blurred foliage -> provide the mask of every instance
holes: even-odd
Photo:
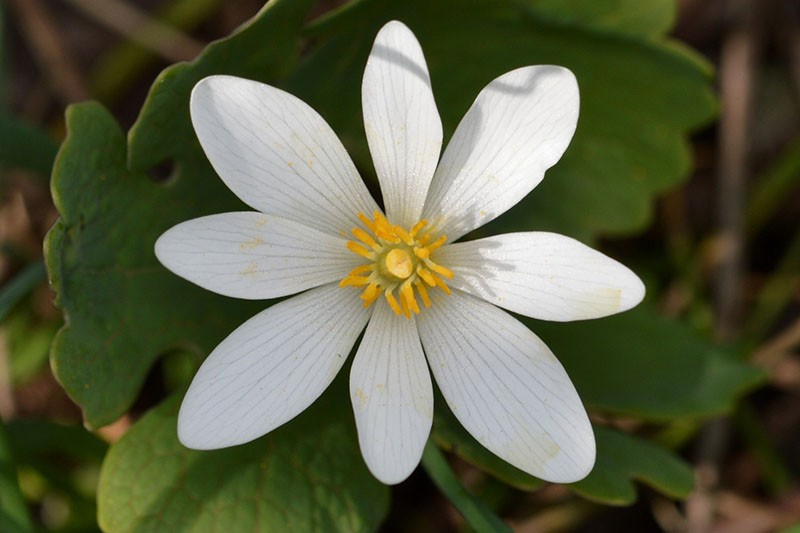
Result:
[[[0,420],[0,529],[4,531],[10,531],[23,533],[34,531],[33,525],[18,485],[17,478],[16,464],[9,445],[7,432],[4,423]]]
[[[29,306],[21,306],[3,321],[3,325],[5,329],[7,350],[10,356],[10,375],[12,383],[17,386],[27,383],[38,374],[47,366],[51,343],[56,332],[61,326],[60,321],[45,321],[33,313]]]
[[[97,483],[101,462],[106,454],[107,444],[78,426],[68,426],[48,421],[20,420],[9,424],[7,431],[10,448],[15,459],[23,492],[29,501],[37,502],[36,509],[39,519],[49,530],[69,532],[87,532],[96,530],[96,519]]]
[[[58,145],[48,134],[0,109],[0,166],[24,168],[36,172],[43,177],[49,175]]]

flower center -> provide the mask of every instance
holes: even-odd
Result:
[[[436,287],[450,295],[450,290],[442,278],[452,279],[453,272],[431,260],[431,254],[446,242],[446,236],[442,235],[436,239],[429,233],[421,231],[427,226],[427,220],[421,220],[408,230],[391,224],[384,215],[376,211],[371,219],[359,212],[358,217],[370,231],[355,227],[351,232],[358,241],[348,241],[347,246],[350,251],[366,259],[370,262],[356,267],[340,282],[339,286],[365,287],[361,296],[365,307],[369,306],[383,294],[390,308],[398,315],[403,315],[407,318],[421,311],[416,298],[418,294],[426,308],[431,305],[427,287]]]
[[[389,274],[399,279],[406,279],[412,274],[414,267],[413,261],[409,253],[405,250],[398,248],[392,248],[386,255],[384,259],[384,266],[388,273]]]

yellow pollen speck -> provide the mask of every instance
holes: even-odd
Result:
[[[254,249],[261,245],[266,244],[262,237],[258,236],[247,241],[240,243],[240,251],[242,252]]]
[[[358,398],[359,402],[359,407],[363,408],[364,407],[365,407],[367,403],[368,397],[362,389],[358,388],[354,391],[355,396]]]
[[[258,266],[257,262],[250,262],[245,269],[239,272],[241,276],[249,278],[254,278],[257,273]]]
[[[355,268],[339,283],[340,287],[363,287],[361,297],[366,308],[382,296],[395,314],[409,318],[432,305],[428,288],[441,290],[445,295],[451,292],[444,279],[453,279],[453,271],[433,261],[432,254],[446,242],[446,236],[424,231],[428,224],[427,220],[421,220],[408,229],[394,225],[381,213],[376,210],[371,218],[359,212],[358,217],[363,226],[351,229],[355,240],[346,242],[348,249],[368,262]]]

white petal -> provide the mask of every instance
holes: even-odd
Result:
[[[225,183],[240,199],[257,210],[297,221],[335,235],[342,231],[349,231],[357,222],[356,213],[371,214],[377,207],[345,149],[333,131],[319,114],[301,100],[279,89],[254,81],[228,76],[212,76],[200,81],[194,88],[191,98],[192,121],[201,144],[212,165]]]
[[[439,158],[442,141],[442,126],[433,96],[427,66],[420,46],[412,32],[400,22],[392,21],[385,25],[378,33],[366,66],[362,86],[362,102],[366,135],[382,191],[388,217],[394,223],[409,228],[419,220],[427,191]]]
[[[579,397],[564,369],[544,343],[521,323],[500,309],[455,289],[450,297],[432,291],[432,307],[425,310],[418,323],[421,339],[435,379],[453,413],[466,429],[486,448],[509,463],[532,475],[548,481],[563,483],[576,481],[586,476],[594,464],[595,446],[592,429]]]
[[[246,443],[269,432],[295,417],[320,396],[338,373],[369,316],[356,292],[331,284],[314,289],[268,308],[246,322],[227,337],[208,357],[196,375],[183,401],[178,417],[178,437],[185,446],[195,449],[214,449]]]
[[[363,260],[346,249],[346,240],[283,218],[254,212],[237,212],[206,216],[181,223],[168,230],[156,241],[155,252],[160,262],[174,273],[208,290],[228,296],[245,299],[266,299],[284,296],[342,279]]]
[[[641,302],[645,291],[643,283],[634,273],[622,264],[571,238],[552,233],[540,232],[508,234],[447,246],[438,251],[435,259],[452,270],[456,276],[448,284],[517,313],[539,319],[555,321],[568,321],[602,317],[627,310]]]
[[[579,106],[579,95],[576,81],[569,69],[553,66],[530,66],[511,71],[496,79],[483,89],[459,125],[445,151],[433,179],[424,210],[424,216],[434,228],[440,229],[452,241],[500,215],[528,194],[542,179],[546,170],[558,161],[567,147],[576,128]]]
[[[362,454],[370,470],[377,479],[387,484],[396,484],[407,478],[419,463],[432,425],[433,403],[432,384],[414,320],[396,316],[387,305],[377,305],[355,357],[350,376],[350,391]]]

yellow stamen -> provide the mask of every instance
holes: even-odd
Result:
[[[390,289],[385,290],[385,296],[388,303],[391,309],[398,315],[402,315],[402,310],[398,302],[392,293]]]
[[[399,226],[393,226],[393,230],[396,235],[406,244],[410,246],[412,245],[414,241],[410,234],[406,230]]]
[[[430,308],[431,302],[428,294],[427,289],[422,281],[416,280],[414,284],[421,297],[426,308]]]
[[[402,293],[399,302],[400,302],[403,314],[407,319],[409,319],[411,315],[408,305],[406,301],[402,296]]]
[[[421,309],[416,292],[427,309],[432,305],[429,288],[437,288],[447,294],[452,293],[443,279],[453,279],[453,271],[433,261],[432,254],[446,242],[446,236],[422,231],[428,224],[426,220],[420,220],[409,229],[393,225],[380,211],[374,211],[372,219],[359,212],[358,218],[367,230],[357,227],[351,230],[355,240],[346,242],[347,248],[352,252],[366,259],[368,263],[357,266],[339,282],[340,287],[364,287],[361,296],[365,307],[369,307],[383,294],[390,309],[396,314],[410,319],[412,315],[419,314]]]
[[[379,293],[379,288],[377,284],[373,282],[369,284],[360,297],[365,301],[365,307],[367,307],[378,297]]]
[[[429,269],[440,275],[445,277],[448,279],[452,279],[454,275],[452,271],[442,266],[432,262],[433,261],[429,261],[425,263]]]
[[[376,234],[380,239],[389,243],[396,244],[400,242],[400,239],[394,233],[385,230],[381,228],[376,229]]]
[[[359,228],[353,228],[352,232],[355,237],[365,244],[371,247],[372,249],[377,251],[381,249],[381,246],[365,231]]]
[[[417,269],[417,273],[428,285],[432,287],[436,285],[435,278],[431,273],[431,272],[424,268],[420,265]]]
[[[361,220],[368,229],[374,233],[375,233],[376,229],[375,223],[365,215],[359,212],[358,216],[359,220]]]
[[[350,276],[354,276],[365,273],[374,271],[374,267],[371,263],[366,265],[361,265],[353,269],[349,274]]]
[[[369,284],[369,278],[365,277],[355,276],[347,276],[339,282],[339,287],[352,286],[363,286]]]
[[[417,234],[427,225],[427,220],[423,219],[416,223],[411,229],[409,233],[410,233],[411,237],[412,237],[416,238]]]
[[[442,235],[442,236],[432,243],[426,246],[431,252],[434,251],[443,245],[446,241],[446,236]]]
[[[428,259],[430,256],[430,251],[428,248],[422,247],[415,247],[413,251],[416,256],[421,259]]]
[[[371,260],[375,260],[375,254],[367,249],[363,246],[353,241],[347,241],[347,247],[350,251],[367,259]]]
[[[410,310],[416,314],[419,314],[420,310],[417,302],[414,296],[413,288],[411,284],[407,280],[401,287],[401,295],[405,303]]]
[[[437,287],[438,287],[448,295],[452,294],[449,288],[441,278],[437,276],[434,276],[434,279]]]

